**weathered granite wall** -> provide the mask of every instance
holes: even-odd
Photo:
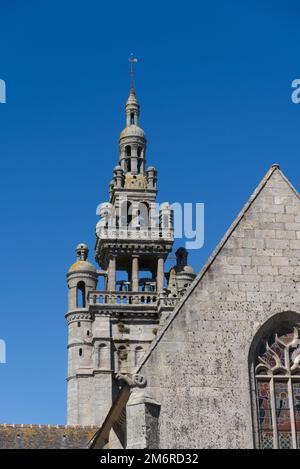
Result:
[[[178,310],[174,312],[174,318],[153,346],[138,372],[148,377],[147,394],[161,405],[159,420],[159,448],[252,448],[255,444],[255,423],[252,415],[251,394],[249,374],[249,352],[253,338],[267,320],[286,311],[300,312],[300,199],[277,167],[272,167],[212,257],[194,282],[191,292]]]

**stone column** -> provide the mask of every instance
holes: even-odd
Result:
[[[156,277],[157,285],[157,292],[159,293],[163,290],[164,286],[164,259],[163,257],[159,257],[157,261],[157,279]]]
[[[132,282],[132,286],[131,284],[132,290],[133,292],[137,292],[139,289],[139,260],[138,256],[133,256],[132,259],[132,277],[131,275]]]
[[[131,167],[131,173],[133,174],[137,174],[137,147],[134,145],[132,145]]]
[[[126,161],[125,163],[126,156],[125,147],[122,147],[120,151],[120,165],[124,172],[126,171]]]
[[[115,291],[116,289],[116,258],[113,256],[112,256],[109,261],[108,271],[107,290],[110,291]]]
[[[145,172],[145,164],[144,159],[141,159],[140,172],[143,176]]]

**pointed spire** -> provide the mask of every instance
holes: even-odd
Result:
[[[139,107],[139,104],[136,95],[135,90],[134,88],[130,88],[130,92],[126,103],[126,107],[129,106]]]
[[[134,175],[145,175],[146,158],[145,157],[147,140],[144,131],[139,125],[140,106],[135,92],[133,80],[133,64],[137,62],[132,53],[132,55],[129,60],[130,64],[130,78],[131,76],[129,95],[125,105],[126,123],[125,129],[121,132],[119,140],[119,163],[123,174],[130,173]]]
[[[138,125],[138,120],[140,111],[140,107],[137,99],[134,87],[134,65],[139,61],[132,52],[128,60],[130,64],[130,89],[129,96],[127,100],[125,108],[126,114],[126,126],[134,125]]]
[[[140,108],[136,95],[134,88],[130,88],[130,91],[129,96],[127,100],[125,108],[126,118],[126,126],[134,125],[138,126],[138,122],[140,113]]]

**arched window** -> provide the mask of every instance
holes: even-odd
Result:
[[[129,145],[128,144],[125,148],[125,158],[126,170],[127,172],[131,172],[131,146]]]
[[[263,342],[257,352],[255,362],[255,380],[258,415],[259,443],[261,448],[268,449],[278,449],[300,448],[300,334],[300,326],[295,326],[287,323],[277,328],[274,333],[269,335]]]
[[[140,158],[138,158],[137,163],[137,171],[139,175],[141,172],[142,163],[142,159]]]
[[[126,161],[126,168],[127,172],[131,172],[131,160],[132,159],[128,158],[124,161]]]
[[[77,308],[85,308],[86,306],[86,304],[85,283],[82,281],[77,284]]]
[[[104,368],[108,367],[107,359],[108,357],[108,349],[106,344],[100,344],[98,348],[98,368]]]
[[[128,350],[125,345],[120,345],[117,350],[118,362],[118,367],[119,371],[125,371],[127,368]]]
[[[149,218],[150,208],[148,203],[144,202],[140,202],[138,206],[139,210],[139,215],[138,213],[139,221],[139,226],[144,227],[148,227],[149,225]]]
[[[125,228],[130,226],[131,224],[133,216],[133,210],[132,203],[126,200],[125,200],[121,202],[119,212],[120,216],[119,217],[119,227],[121,228]]]
[[[141,346],[137,346],[135,349],[135,365],[136,367],[139,363],[139,361],[140,361],[143,354],[143,348]]]
[[[132,218],[132,204],[129,202],[127,202],[126,211],[127,209],[127,225],[128,227],[131,226],[133,216]]]

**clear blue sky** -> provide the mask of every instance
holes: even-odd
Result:
[[[159,201],[205,202],[205,248],[191,254],[190,261],[198,271],[272,163],[277,162],[296,187],[300,188],[299,132],[300,106],[291,103],[291,80],[300,77],[300,55],[299,2],[266,0],[189,1],[113,2],[62,0],[41,1],[0,0],[0,78],[7,82],[7,104],[0,105],[1,209],[1,276],[0,337],[7,342],[7,365],[0,365],[0,423],[64,423],[66,402],[66,326],[64,316],[67,306],[66,271],[74,259],[74,248],[79,241],[87,242],[93,249],[96,205],[107,199],[108,185],[118,157],[118,136],[124,125],[124,105],[128,92],[128,55],[133,51],[140,59],[137,69],[136,86],[142,109],[141,123],[148,136],[148,162],[159,169]]]

